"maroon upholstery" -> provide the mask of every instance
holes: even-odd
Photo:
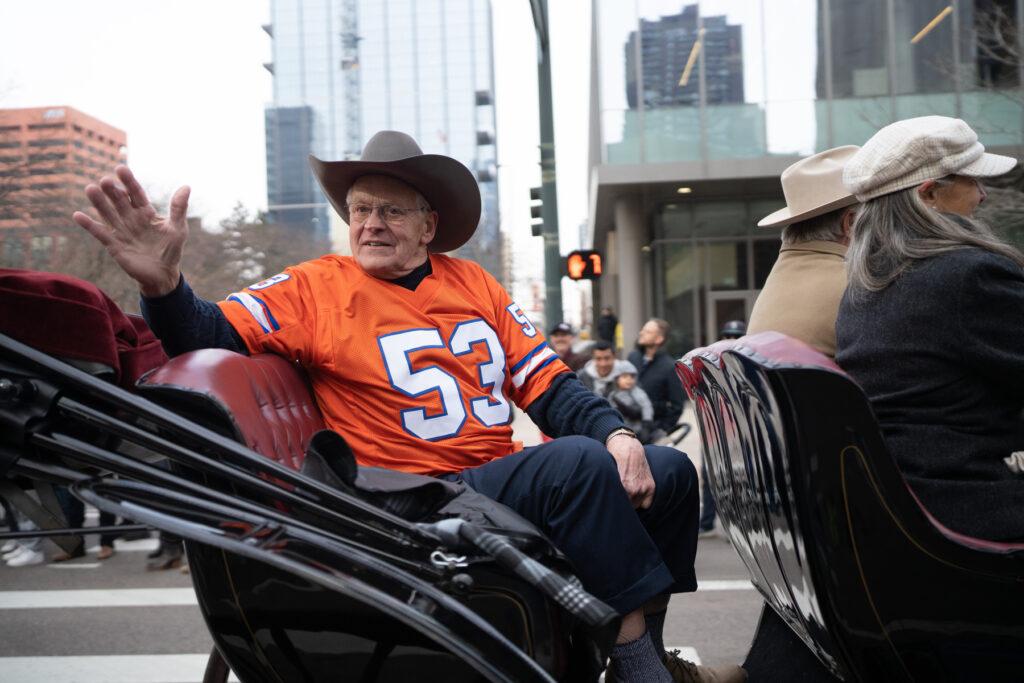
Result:
[[[818,368],[848,376],[834,361],[803,342],[777,332],[769,331],[732,340],[724,340],[702,348],[694,349],[676,363],[677,373],[691,398],[695,397],[694,387],[699,378],[699,367],[701,363],[720,363],[722,354],[728,351],[735,351],[749,356],[769,367],[795,367]],[[1007,553],[1024,550],[1024,543],[1008,543],[970,537],[951,530],[939,522],[922,505],[908,485],[908,491],[931,524],[950,540],[974,549],[992,552]]]
[[[206,349],[179,356],[144,377],[138,385],[143,394],[172,398],[176,400],[205,401],[228,417],[236,430],[236,436],[252,449],[294,469],[301,467],[306,447],[312,435],[326,426],[301,370],[281,357],[269,354],[250,357],[219,349]]]
[[[143,373],[166,362],[167,358],[159,342],[141,318],[124,314],[112,300],[94,284],[68,275],[26,270],[0,269],[0,332],[48,354],[66,360],[96,364],[113,370],[115,381],[123,387],[130,388]]]

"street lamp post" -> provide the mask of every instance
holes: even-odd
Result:
[[[542,215],[543,225],[545,288],[545,325],[549,328],[563,319],[561,284],[561,260],[558,223],[551,68],[547,0],[530,0],[537,38],[538,82],[540,125],[540,148]]]

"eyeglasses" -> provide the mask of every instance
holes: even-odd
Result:
[[[406,208],[390,204],[373,205],[361,203],[351,203],[343,206],[343,218],[350,224],[362,224],[369,220],[375,209],[382,221],[390,225],[395,226],[403,224],[413,212],[430,211],[429,207]]]

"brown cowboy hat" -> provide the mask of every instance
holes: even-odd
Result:
[[[420,192],[439,217],[436,235],[427,248],[432,252],[447,252],[457,249],[471,238],[479,223],[481,211],[481,199],[478,185],[471,171],[457,160],[443,155],[424,154],[412,136],[396,131],[379,131],[365,145],[360,160],[326,162],[310,155],[310,165],[322,189],[339,215],[345,216],[344,206],[349,189],[359,177],[367,175],[383,175],[392,177],[409,185]]]

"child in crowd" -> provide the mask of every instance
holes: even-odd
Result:
[[[637,369],[631,362],[623,361],[617,367],[618,373],[614,380],[614,386],[607,395],[608,400],[617,411],[622,415],[627,426],[637,433],[638,437],[642,443],[650,443],[657,439],[653,425],[653,406],[645,391],[637,385]]]

